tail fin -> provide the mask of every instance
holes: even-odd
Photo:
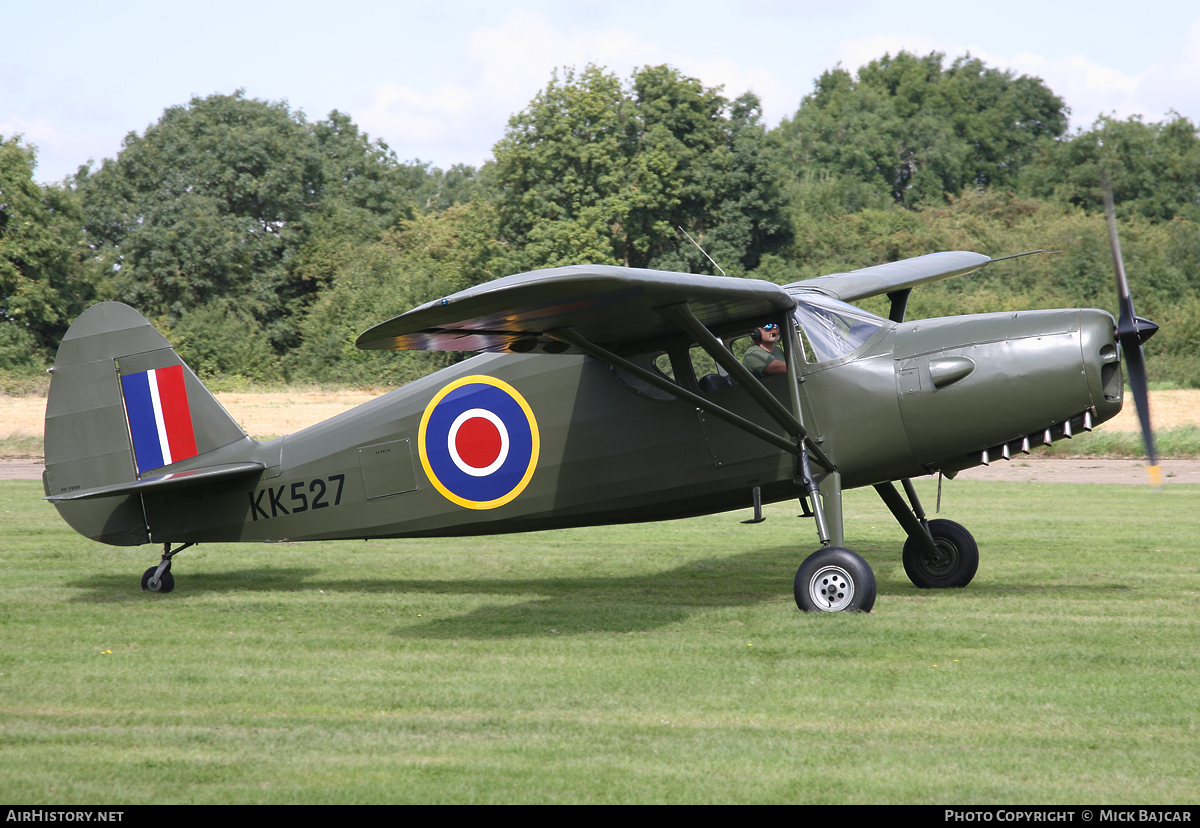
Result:
[[[132,493],[148,475],[160,480],[176,469],[204,465],[195,459],[248,437],[151,324],[130,307],[117,303],[102,303],[81,314],[63,338],[53,369],[46,410],[44,489],[66,521],[80,533],[95,540],[116,545],[136,545],[150,541],[139,493]],[[100,488],[117,494],[75,499]]]

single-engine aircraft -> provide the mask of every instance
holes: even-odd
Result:
[[[793,586],[802,610],[871,610],[877,592],[867,561],[844,547],[842,491],[872,485],[905,530],[904,569],[918,588],[964,587],[976,573],[979,552],[971,533],[953,521],[926,518],[910,478],[955,473],[1087,431],[1117,414],[1123,402],[1122,350],[1149,438],[1142,342],[1156,327],[1135,316],[1117,254],[1121,324],[1101,309],[1038,310],[903,321],[909,292],[922,284],[975,272],[993,260],[973,252],[943,252],[781,286],[758,280],[584,265],[515,274],[422,305],[362,333],[357,347],[483,352],[297,433],[261,443],[247,436],[149,322],[122,303],[96,304],[75,321],[61,343],[52,372],[45,426],[44,492],[70,526],[91,539],[113,545],[163,544],[162,559],[142,576],[143,589],[170,593],[172,556],[195,543],[460,536],[661,520],[713,513],[798,499],[815,524],[821,547],[801,564]],[[739,359],[756,327],[778,324],[787,371],[758,378]],[[892,300],[887,320],[848,303],[885,293]]]

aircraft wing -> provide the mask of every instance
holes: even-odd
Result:
[[[878,295],[891,293],[931,282],[968,274],[981,268],[992,261],[988,256],[967,251],[948,251],[930,254],[843,273],[830,274],[786,285],[785,289],[795,292],[816,292],[846,302],[851,302]]]
[[[677,333],[683,329],[656,309],[687,301],[693,313],[707,328],[731,322],[767,319],[794,308],[795,300],[780,286],[761,280],[710,276],[597,265],[580,265],[536,271],[505,277],[420,306],[363,332],[355,342],[360,349],[524,352],[536,349],[553,353],[576,352],[574,348],[544,336],[546,332],[569,327],[593,343],[618,351],[633,343]]]

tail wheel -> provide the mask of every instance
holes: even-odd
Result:
[[[920,588],[961,588],[969,584],[977,572],[979,561],[978,547],[972,535],[961,525],[949,520],[938,519],[929,521],[929,529],[933,539],[936,552],[931,554],[911,540],[906,541],[903,550],[903,563],[906,573],[913,584]]]
[[[162,594],[169,593],[174,589],[174,580],[169,567],[163,571],[156,584],[151,585],[150,581],[158,567],[153,566],[146,570],[141,579],[141,585],[143,590]]]
[[[864,559],[849,549],[830,547],[816,552],[809,556],[798,569],[794,584],[794,594],[797,605],[802,611],[822,611],[826,612],[849,611],[869,612],[873,606],[876,598],[876,581],[872,570]]]

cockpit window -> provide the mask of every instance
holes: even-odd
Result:
[[[847,354],[861,346],[886,324],[886,320],[845,303],[824,297],[807,296],[799,301],[793,315],[807,338],[817,362],[825,362]]]

